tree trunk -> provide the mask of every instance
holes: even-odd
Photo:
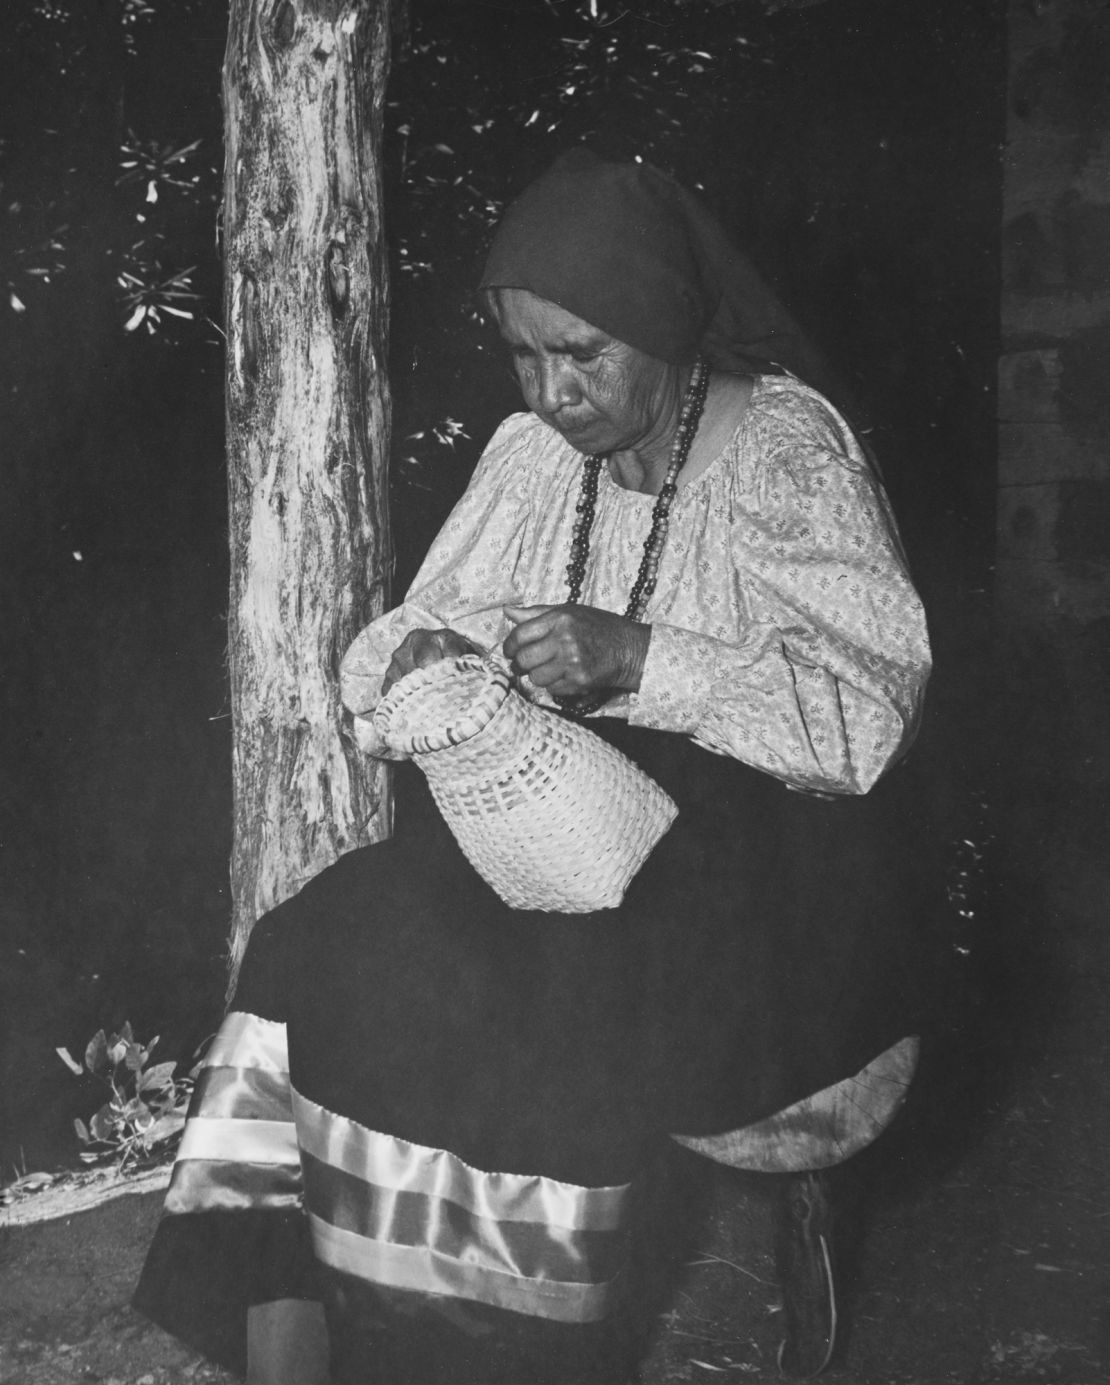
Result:
[[[232,968],[236,969],[254,922],[340,855],[388,833],[389,801],[383,770],[358,753],[343,726],[337,683],[338,662],[357,629],[385,608],[390,559],[385,499],[389,404],[386,360],[388,294],[381,212],[380,152],[383,99],[389,63],[390,0],[232,0],[224,77],[226,156],[224,211],[231,579],[229,639],[234,785]]]

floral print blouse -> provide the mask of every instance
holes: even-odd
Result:
[[[605,714],[690,737],[711,751],[732,756],[803,790],[864,794],[907,747],[916,729],[931,663],[923,609],[908,575],[889,501],[847,424],[823,397],[791,377],[762,376],[725,451],[676,493],[654,594],[644,616],[652,632],[640,689],[608,702]],[[342,662],[341,689],[365,751],[383,754],[370,720],[393,649],[412,629],[450,627],[496,655],[512,627],[501,606],[563,603],[581,466],[581,454],[532,414],[505,419],[483,454],[470,485],[435,541],[404,603],[361,631]],[[655,497],[621,488],[602,467],[582,603],[623,613],[640,563]],[[544,702],[547,694],[529,685],[528,694]]]

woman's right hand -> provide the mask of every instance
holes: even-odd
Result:
[[[446,628],[436,630],[418,629],[411,631],[395,650],[382,682],[383,697],[397,681],[416,668],[422,668],[446,658],[455,657],[470,653],[481,653],[480,648],[458,633]]]

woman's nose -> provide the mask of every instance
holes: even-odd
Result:
[[[542,412],[552,414],[557,412],[562,406],[578,402],[578,394],[569,362],[557,356],[540,361],[537,381],[539,406]]]

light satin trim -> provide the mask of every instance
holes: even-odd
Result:
[[[290,1122],[244,1119],[215,1119],[193,1118],[186,1124],[177,1156],[179,1162],[196,1159],[211,1160],[232,1160],[247,1163],[300,1165],[295,1126]]]
[[[280,1022],[267,1020],[245,1012],[232,1011],[225,1018],[204,1060],[204,1067],[232,1066],[239,1068],[260,1068],[275,1072],[289,1073],[286,1024]]]
[[[309,1213],[310,1228],[317,1257],[330,1268],[390,1288],[461,1298],[520,1313],[568,1323],[600,1321],[612,1312],[621,1276],[600,1285],[521,1279],[507,1272],[454,1259],[427,1247],[412,1247],[372,1241],[336,1227]]]
[[[241,1012],[227,1015],[203,1063],[176,1160],[165,1207],[168,1213],[296,1207],[303,1188],[299,1153],[290,1103],[286,1025]]]
[[[283,1121],[291,1121],[289,1077],[287,1073],[264,1071],[253,1067],[207,1067],[198,1075],[190,1113],[209,1121],[219,1118],[235,1118]]]
[[[451,1201],[482,1218],[528,1222],[574,1230],[614,1230],[622,1225],[628,1185],[591,1188],[558,1181],[544,1176],[486,1172],[472,1168],[453,1154],[380,1133],[315,1104],[294,1090],[291,1097],[301,1147],[320,1161],[382,1188],[422,1193],[430,1197]]]
[[[422,1193],[384,1189],[329,1166],[303,1152],[305,1201],[316,1215],[333,1226],[380,1243],[434,1248],[437,1253],[462,1262],[474,1258],[474,1247],[479,1247],[486,1263],[522,1279],[563,1281],[586,1284],[607,1281],[623,1264],[623,1237],[611,1230],[570,1230],[535,1223],[476,1216],[450,1200],[430,1198]]]
[[[177,1214],[222,1211],[297,1211],[303,1206],[300,1165],[248,1163],[235,1160],[213,1161],[191,1159],[176,1164],[164,1206],[166,1214]]]
[[[460,1297],[513,1311],[570,1322],[596,1321],[610,1313],[626,1252],[621,1215],[627,1205],[628,1187],[587,1188],[544,1177],[479,1171],[448,1152],[378,1133],[292,1093],[306,1176],[306,1197],[316,1254],[325,1265],[368,1282],[406,1290]]]

